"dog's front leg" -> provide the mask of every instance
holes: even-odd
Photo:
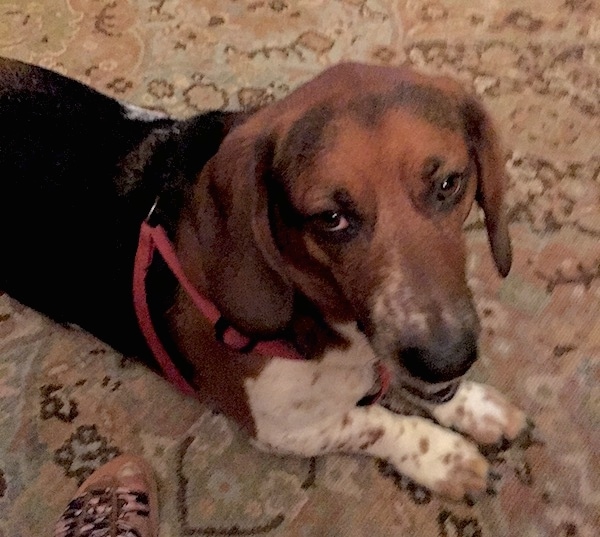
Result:
[[[461,499],[467,494],[479,492],[486,489],[488,464],[474,445],[458,434],[444,429],[424,418],[398,415],[376,405],[369,407],[356,407],[354,402],[360,398],[360,385],[365,392],[372,382],[367,371],[358,367],[341,372],[336,368],[319,367],[315,364],[279,361],[273,363],[246,386],[254,417],[257,443],[262,449],[304,456],[313,456],[333,452],[365,454],[381,458],[393,464],[398,471],[434,491],[455,499]]]

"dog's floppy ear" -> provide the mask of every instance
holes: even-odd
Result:
[[[273,240],[269,220],[269,205],[266,178],[270,172],[272,160],[274,141],[266,136],[239,135],[235,130],[224,140],[215,156],[207,163],[200,177],[203,198],[201,214],[197,214],[198,237],[201,244],[203,263],[209,293],[224,316],[237,329],[250,336],[272,336],[286,327],[292,315],[293,290],[283,271],[283,262]]]
[[[480,103],[474,97],[468,97],[463,104],[463,115],[467,139],[473,152],[477,167],[478,183],[476,198],[485,215],[485,223],[491,249],[497,270],[502,276],[506,276],[510,270],[512,262],[512,254],[507,215],[504,205],[504,193],[507,185],[507,181],[502,152],[498,141],[496,132],[488,116]]]

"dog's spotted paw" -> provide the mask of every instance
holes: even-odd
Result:
[[[443,456],[442,460],[446,465],[447,471],[443,478],[437,480],[432,487],[434,491],[450,499],[457,500],[469,499],[471,501],[488,489],[488,477],[489,465],[487,461],[479,452],[476,447],[466,440],[462,439],[454,449]]]
[[[527,428],[527,419],[525,414],[501,395],[497,390],[485,385],[465,381],[461,385],[457,393],[451,400],[443,404],[429,407],[431,414],[441,425],[452,428],[468,435],[476,442],[481,445],[497,445],[505,447],[519,436]]]
[[[418,453],[405,454],[397,459],[391,461],[399,472],[432,491],[449,499],[460,501],[468,497],[475,498],[488,489],[488,477],[489,463],[478,450],[476,446],[459,434],[437,426],[430,422],[423,420],[421,427],[414,432],[420,438]]]

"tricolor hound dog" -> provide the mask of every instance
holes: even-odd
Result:
[[[280,101],[246,113],[209,112],[182,121],[122,103],[51,71],[4,58],[0,63],[0,288],[15,298],[61,322],[78,324],[124,353],[148,358],[151,350],[168,375],[246,427],[259,447],[308,457],[331,452],[364,453],[387,460],[403,474],[445,496],[459,498],[485,489],[488,463],[476,446],[514,439],[526,425],[524,414],[491,388],[461,379],[476,359],[479,323],[465,276],[465,246],[461,227],[475,199],[483,209],[493,258],[501,276],[511,267],[511,249],[503,203],[505,180],[502,157],[491,122],[479,103],[448,78],[428,78],[409,69],[349,64],[333,66]],[[371,401],[390,373],[393,385],[422,406],[435,421],[392,412]],[[162,229],[181,276],[139,239],[142,221],[152,230]],[[136,251],[151,264],[143,268],[134,308],[132,284]]]

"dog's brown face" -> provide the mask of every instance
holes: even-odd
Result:
[[[499,270],[504,276],[510,268],[510,246],[502,204],[504,173],[493,130],[479,104],[446,79],[427,79],[407,70],[351,65],[336,66],[275,105],[260,111],[227,138],[205,173],[217,197],[231,202],[219,209],[229,222],[221,235],[236,236],[226,250],[242,248],[246,274],[240,278],[243,289],[219,298],[227,313],[245,330],[272,331],[284,325],[291,315],[292,293],[304,293],[330,323],[358,322],[379,357],[396,362],[400,376],[438,385],[463,375],[476,358],[479,325],[465,277],[465,251],[462,226],[476,197],[484,210],[493,254]]]

